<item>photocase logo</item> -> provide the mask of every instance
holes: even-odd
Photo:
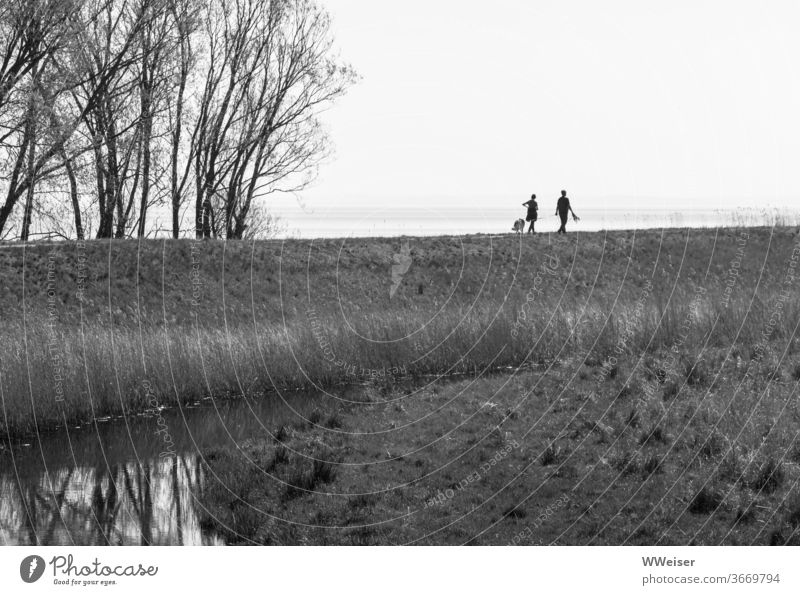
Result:
[[[409,242],[405,241],[401,246],[400,251],[393,255],[393,264],[391,268],[392,280],[392,285],[389,292],[390,298],[393,298],[399,287],[403,278],[409,269],[413,261]]]
[[[45,568],[45,562],[43,558],[37,555],[30,555],[23,559],[20,565],[20,575],[23,581],[27,583],[33,583],[40,579],[44,572]]]

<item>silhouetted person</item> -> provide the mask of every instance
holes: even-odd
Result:
[[[557,202],[556,215],[560,217],[561,223],[558,233],[566,233],[566,225],[569,213],[571,213],[574,221],[578,221],[579,219],[572,209],[570,203],[569,199],[565,190],[561,190],[561,196]]]
[[[534,225],[538,218],[538,205],[536,201],[536,195],[532,194],[530,200],[521,205],[527,207],[527,211],[526,220],[530,222],[528,233],[535,233]]]

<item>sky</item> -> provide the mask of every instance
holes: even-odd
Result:
[[[800,53],[800,3],[794,1],[680,0],[671,2],[535,0],[377,2],[373,0],[320,0],[332,16],[338,52],[361,74],[361,81],[322,118],[335,147],[315,183],[298,197],[270,198],[274,210],[292,227],[339,206],[388,212],[405,205],[451,210],[459,205],[491,210],[500,205],[516,207],[533,192],[546,204],[567,188],[576,208],[668,209],[792,206],[800,194],[800,125],[800,72],[795,66]]]

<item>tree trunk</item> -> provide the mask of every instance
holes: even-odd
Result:
[[[184,96],[189,72],[188,63],[190,58],[188,49],[189,40],[180,26],[178,35],[181,35],[180,50],[181,69],[176,104],[175,124],[172,137],[171,176],[171,194],[173,238],[178,239],[180,231],[179,213],[182,200],[181,193],[178,183],[178,167],[179,151],[182,134],[182,127]]]
[[[22,141],[11,178],[8,185],[8,190],[4,204],[0,208],[0,236],[12,212],[22,193],[22,189],[18,186],[20,175],[24,166],[29,139],[26,134]]]
[[[83,228],[78,195],[78,190],[77,179],[71,161],[66,159],[66,155],[64,152],[63,156],[65,159],[65,166],[70,188],[70,194],[74,215],[76,234],[78,240],[84,240],[84,232]]]
[[[152,133],[152,119],[149,112],[150,108],[150,103],[148,99],[143,107],[143,131],[141,148],[142,152],[141,175],[142,185],[139,222],[137,234],[139,238],[145,237],[146,221],[146,214],[148,206],[150,182],[151,149],[150,145]],[[150,90],[144,91],[149,94]]]
[[[26,242],[29,238],[35,188],[36,154],[36,91],[38,80],[38,65],[34,64],[31,74],[32,80],[28,106],[28,110],[26,122],[26,134],[29,139],[27,169],[28,186],[27,190],[23,216],[21,235],[21,241]]]

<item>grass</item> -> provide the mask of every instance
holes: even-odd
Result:
[[[359,382],[388,382],[399,376],[451,375],[559,361],[569,354],[580,354],[587,364],[604,366],[606,382],[616,382],[622,358],[667,349],[680,352],[680,358],[664,365],[664,400],[676,398],[688,388],[706,385],[714,370],[696,350],[733,346],[748,358],[768,365],[754,350],[765,328],[771,328],[768,342],[796,341],[791,331],[800,319],[800,303],[795,294],[781,304],[780,325],[769,327],[796,237],[791,229],[749,229],[745,255],[737,254],[743,230],[688,230],[594,233],[560,237],[410,238],[413,262],[398,291],[390,298],[392,256],[399,241],[380,239],[231,243],[181,241],[64,243],[0,248],[0,292],[5,307],[0,329],[0,383],[5,431],[18,436],[111,415],[133,414],[153,407],[194,401],[205,396],[261,395],[277,388],[328,387]],[[739,261],[735,287],[727,294],[727,273],[733,260]],[[314,422],[336,427],[336,419]]]
[[[707,353],[712,370],[725,378],[717,386],[687,386],[666,406],[657,393],[648,397],[643,387],[650,381],[648,370],[628,357],[620,361],[620,378],[597,385],[603,376],[597,367],[581,379],[578,355],[554,365],[404,387],[396,384],[382,399],[340,404],[341,433],[306,425],[287,440],[292,461],[261,480],[245,501],[261,512],[254,542],[282,544],[536,544],[742,545],[798,542],[800,511],[796,498],[800,467],[793,461],[800,414],[793,406],[797,384],[790,378],[791,362],[780,363],[776,381],[771,374],[754,375],[724,357],[724,349]],[[316,482],[311,490],[294,490],[288,498],[282,481],[311,472],[322,443],[336,473]],[[231,459],[209,461],[209,471],[237,464],[240,470],[233,487],[257,471],[239,454],[228,450]],[[234,496],[218,497],[224,477],[201,496],[204,506],[230,508]],[[271,447],[256,443],[243,446],[257,467],[272,459]],[[629,425],[631,398],[637,403],[641,430]],[[625,380],[634,387],[630,398],[618,398],[619,389]],[[655,363],[666,364],[670,352],[662,350],[652,355]],[[661,439],[641,440],[658,428]],[[234,536],[229,543],[248,543]]]
[[[501,357],[454,360],[472,375],[458,380],[425,379],[408,389],[388,383],[380,399],[343,404],[337,416],[343,431],[332,434],[317,426],[294,438],[301,453],[303,443],[322,439],[341,460],[334,480],[277,505],[261,527],[280,543],[356,544],[617,544],[796,545],[800,543],[798,412],[796,405],[798,299],[794,290],[798,247],[795,233],[750,230],[733,292],[726,272],[736,234],[697,237],[673,236],[655,246],[651,235],[635,239],[650,248],[637,254],[633,237],[605,237],[602,241],[628,249],[636,257],[599,262],[597,235],[578,248],[598,258],[573,258],[565,278],[554,274],[553,285],[535,296],[539,310],[527,312],[520,328],[519,314],[529,293],[507,299],[497,318],[475,317],[482,332],[459,336],[462,353],[486,340]],[[492,374],[505,363],[529,365]],[[495,325],[518,335],[511,340],[496,331]],[[265,506],[275,501],[263,495],[254,502]],[[687,257],[672,259],[679,247],[686,248]],[[621,263],[632,268],[633,274],[620,276]],[[645,299],[637,301],[649,281],[653,284]],[[527,278],[535,287],[535,268]]]
[[[240,453],[224,449],[216,449],[205,453],[205,468],[213,471],[214,481],[205,489],[199,522],[205,531],[216,533],[230,543],[255,543],[270,544],[283,542],[291,531],[291,526],[280,531],[265,525],[264,517],[275,505],[271,503],[264,509],[258,504],[264,499],[278,503],[291,501],[335,480],[338,468],[335,463],[324,458],[333,456],[333,452],[318,445],[309,445],[315,456],[289,455],[283,446],[265,448],[261,445],[245,445],[251,458],[246,461]],[[356,501],[357,506],[368,506],[368,501]],[[272,482],[264,482],[263,477],[272,478]],[[258,468],[255,473],[252,467],[254,463]]]
[[[703,487],[693,498],[688,508],[689,512],[699,515],[706,515],[714,513],[722,504],[724,499],[723,495],[717,491],[707,487]]]
[[[797,386],[800,308],[796,286],[798,238],[792,229],[766,229],[592,233],[559,237],[410,238],[413,263],[392,296],[392,264],[399,240],[374,239],[240,243],[175,241],[62,244],[0,249],[0,392],[4,433],[15,439],[54,427],[216,396],[267,395],[277,388],[335,388],[336,408],[314,409],[305,421],[277,428],[273,439],[207,452],[201,525],[230,543],[313,544],[461,543],[657,544],[797,544],[800,530]]]

